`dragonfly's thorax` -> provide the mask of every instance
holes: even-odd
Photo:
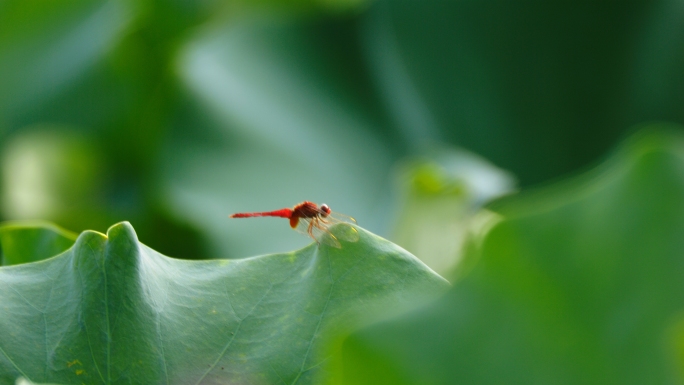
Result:
[[[294,207],[293,211],[293,215],[302,218],[312,218],[316,217],[321,216],[322,213],[318,206],[312,202],[306,201],[301,203]]]

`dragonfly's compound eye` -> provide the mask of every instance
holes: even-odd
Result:
[[[320,207],[321,211],[325,214],[325,216],[329,215],[331,212],[331,210],[327,204],[322,204]]]

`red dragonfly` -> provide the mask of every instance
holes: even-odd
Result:
[[[322,204],[319,206],[312,202],[306,201],[298,204],[291,209],[285,208],[278,210],[266,212],[238,213],[230,215],[231,218],[264,217],[266,216],[288,218],[293,229],[308,235],[318,243],[322,242],[330,246],[337,248],[341,248],[340,240],[352,242],[358,241],[359,237],[358,231],[351,225],[356,223],[355,219],[347,215],[332,212],[327,204]],[[330,226],[338,224],[345,224],[347,228],[334,234],[330,230]]]

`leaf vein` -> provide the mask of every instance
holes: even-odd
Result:
[[[231,345],[238,333],[243,321],[250,317],[254,311],[270,292],[274,286],[271,283],[268,289],[260,299],[252,308],[248,314],[243,318],[239,320],[238,324],[231,337],[219,355],[214,362],[203,374],[198,380],[195,385],[199,385],[204,379],[217,365],[220,360],[225,354]]]
[[[305,373],[304,366],[305,366],[313,344],[320,327],[328,306],[330,302],[336,281],[332,279],[332,267],[331,258],[329,254],[328,256],[329,275],[331,282],[329,292],[323,309],[319,316],[319,319],[313,334],[309,342],[308,347],[297,375],[296,376],[291,385],[295,385],[298,381],[303,373]]]
[[[91,357],[94,365],[103,383],[107,383],[106,382],[102,374],[95,358],[92,344],[88,330],[88,326],[85,320],[83,322],[83,326],[85,330],[88,342],[88,345],[91,353]],[[81,286],[82,292],[85,292],[85,288],[83,286],[85,281],[82,274],[81,270],[79,268],[79,276],[81,280]],[[91,249],[92,251],[92,246]]]
[[[15,368],[19,373],[28,380],[31,381],[30,379],[18,366],[4,350],[1,346],[0,348],[0,352],[4,353],[3,354]]]

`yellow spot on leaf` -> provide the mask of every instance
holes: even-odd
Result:
[[[82,364],[79,360],[75,360],[71,362],[67,362],[67,366],[70,367],[77,364],[79,365],[83,365]]]
[[[75,371],[76,375],[80,375],[84,373],[85,371],[81,369]]]

